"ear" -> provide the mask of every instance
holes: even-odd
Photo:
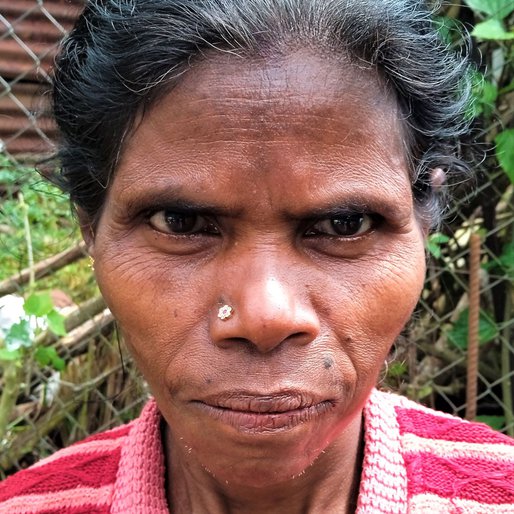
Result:
[[[431,231],[431,225],[429,221],[423,218],[420,222],[420,230],[425,244]]]
[[[76,207],[76,212],[79,223],[81,233],[84,241],[89,255],[94,258],[94,245],[95,237],[93,225],[91,218],[86,214],[84,210],[79,207]]]
[[[440,190],[446,182],[446,174],[442,168],[438,167],[432,169],[430,173],[430,179],[431,187],[436,191]]]
[[[436,167],[431,170],[429,175],[430,185],[431,188],[436,195],[442,192],[446,182],[446,172],[440,167]],[[426,219],[421,219],[421,228],[423,236],[426,240],[430,234],[432,227],[432,220]]]

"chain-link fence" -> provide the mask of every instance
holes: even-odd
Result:
[[[55,135],[55,128],[46,115],[47,108],[45,96],[51,82],[49,73],[59,41],[73,23],[83,3],[82,1],[50,0],[41,1],[31,0],[0,0],[0,135],[1,151],[19,156],[24,155],[42,154],[51,150],[52,141]]]
[[[0,0],[0,259],[0,302],[15,302],[41,291],[50,291],[52,304],[65,314],[66,335],[56,336],[46,331],[44,324],[34,329],[15,359],[5,353],[5,336],[0,348],[0,475],[7,474],[87,435],[134,418],[148,394],[117,336],[113,320],[96,287],[65,200],[42,182],[27,164],[51,152],[56,130],[46,115],[45,95],[50,83],[49,72],[59,39],[69,28],[83,2],[76,0]],[[465,411],[512,435],[514,431],[512,374],[514,369],[512,282],[514,275],[514,215],[513,186],[504,170],[500,169],[493,154],[488,156],[481,165],[474,193],[461,192],[459,201],[449,208],[447,224],[428,239],[429,270],[425,288],[414,319],[395,346],[394,357],[384,371],[383,385],[444,411],[463,416]],[[489,117],[497,126],[488,125],[476,139],[482,142],[511,122],[514,99],[509,93],[490,110]],[[474,270],[470,268],[470,239],[479,240],[479,261]],[[478,359],[469,359],[471,341],[478,344]],[[478,322],[470,332],[469,321],[475,319],[478,299],[481,308]],[[473,279],[478,283],[479,295],[468,293]],[[40,308],[40,319],[48,321],[48,313]],[[477,384],[476,396],[470,385]]]

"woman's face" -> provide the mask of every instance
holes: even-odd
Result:
[[[99,285],[121,328],[129,348],[148,383],[169,426],[174,454],[224,480],[255,485],[279,482],[302,472],[320,456],[355,445],[360,429],[361,410],[391,346],[415,306],[424,278],[423,230],[416,219],[397,105],[378,83],[374,73],[324,57],[300,52],[273,62],[249,62],[233,56],[216,57],[195,66],[170,93],[147,113],[126,145],[91,247]],[[223,321],[217,311],[224,303],[234,307],[232,316]]]

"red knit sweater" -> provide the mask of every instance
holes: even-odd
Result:
[[[365,451],[357,514],[501,514],[514,513],[514,441],[480,424],[472,423],[428,409],[395,395],[374,391],[364,408]],[[159,425],[161,418],[154,401],[150,401],[138,419],[127,425],[90,438],[61,451],[0,483],[0,514],[108,514],[168,514],[164,482],[165,472]]]

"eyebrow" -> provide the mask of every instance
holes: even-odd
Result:
[[[147,210],[159,210],[163,209],[186,213],[194,213],[202,215],[207,215],[219,217],[237,217],[241,212],[242,208],[233,208],[220,206],[202,202],[193,201],[183,197],[179,192],[181,191],[170,188],[164,191],[147,191],[138,194],[137,198],[131,198],[125,202],[124,212],[130,217]]]
[[[395,200],[394,198],[374,195],[369,191],[362,190],[356,192],[336,193],[330,198],[320,199],[319,203],[303,209],[282,210],[282,218],[294,221],[335,217],[347,213],[376,213],[386,218],[400,220],[411,215],[413,204],[408,207]],[[183,191],[183,186],[175,187],[171,185],[165,188],[150,188],[146,190],[138,191],[132,196],[128,194],[128,200],[123,200],[123,217],[131,218],[146,211],[166,210],[217,217],[236,218],[244,212],[246,206],[226,206],[189,199]]]
[[[349,194],[344,196],[339,200],[336,198],[327,202],[325,206],[321,206],[286,214],[287,218],[295,220],[310,219],[317,219],[335,217],[342,214],[349,213],[376,213],[386,218],[399,219],[409,216],[412,210],[412,206],[406,207],[402,207],[397,203],[390,199],[378,198],[365,194]]]

